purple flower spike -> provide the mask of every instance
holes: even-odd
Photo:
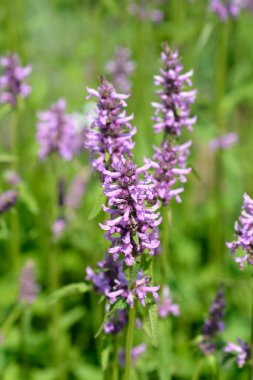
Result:
[[[91,153],[92,165],[94,169],[101,173],[106,169],[110,169],[114,167],[122,157],[132,157],[132,150],[134,146],[132,139],[133,136],[136,132],[136,128],[131,125],[130,122],[134,115],[126,116],[126,111],[123,109],[127,106],[125,101],[128,97],[128,95],[122,95],[117,93],[112,85],[101,77],[101,84],[98,91],[88,88],[89,93],[88,98],[95,96],[98,100],[97,111],[97,115],[91,124],[87,131],[85,146]]]
[[[221,21],[225,21],[230,18],[234,18],[238,17],[241,11],[244,7],[246,3],[242,0],[210,0],[210,4],[209,7],[212,12],[216,13],[221,20]]]
[[[239,264],[239,268],[243,269],[246,262],[250,265],[253,265],[253,200],[245,192],[244,196],[244,200],[241,213],[239,217],[239,221],[235,223],[235,234],[238,239],[232,242],[226,243],[227,247],[230,248],[232,254],[234,255],[239,248],[241,248],[243,252],[243,256],[237,257],[236,256],[235,261]]]
[[[230,341],[224,349],[224,351],[227,353],[232,353],[236,355],[237,357],[237,363],[239,368],[242,368],[245,364],[250,358],[250,346],[240,339],[238,338],[237,340],[239,344],[238,345],[231,342]]]
[[[144,344],[140,344],[132,349],[131,354],[131,361],[133,366],[134,366],[137,360],[146,350],[146,345]],[[125,350],[120,350],[119,355],[119,363],[122,368],[124,368],[125,364]]]
[[[110,215],[110,219],[104,222],[104,224],[100,224],[101,228],[106,232],[105,237],[111,242],[111,246],[107,252],[117,261],[119,257],[123,253],[126,265],[131,266],[134,262],[136,257],[146,251],[151,255],[156,254],[160,244],[158,233],[158,226],[162,220],[158,211],[159,205],[159,201],[150,207],[149,202],[154,198],[154,183],[145,170],[150,169],[151,163],[147,163],[143,167],[139,168],[130,161],[122,160],[118,165],[118,169],[113,172],[106,170],[103,171],[104,179],[104,193],[108,199],[108,206],[103,206],[105,212]]]
[[[189,154],[189,148],[191,145],[190,141],[182,145],[177,145],[173,146],[172,144],[165,142],[162,143],[161,149],[155,147],[155,153],[153,157],[154,161],[158,164],[155,168],[154,173],[154,177],[156,181],[156,187],[157,197],[162,200],[163,204],[168,204],[172,198],[175,198],[177,202],[181,202],[180,193],[184,192],[184,187],[182,186],[174,188],[177,182],[184,184],[187,180],[185,176],[191,172],[191,168],[186,168],[186,161]]]
[[[224,330],[224,324],[223,320],[224,318],[225,300],[225,296],[223,286],[219,291],[218,291],[209,311],[209,319],[205,320],[204,324],[202,328],[202,339],[199,345],[200,350],[206,355],[210,355],[214,352],[216,348],[216,343],[215,345],[214,339],[218,333]]]
[[[158,313],[161,318],[164,318],[170,315],[172,315],[176,317],[180,315],[180,309],[179,305],[175,304],[173,304],[173,302],[172,298],[170,294],[170,290],[168,286],[164,286],[163,291],[162,299],[158,306]]]
[[[209,147],[213,150],[223,149],[227,149],[232,146],[238,142],[238,136],[236,133],[232,132],[223,135],[210,141],[209,143]]]
[[[12,53],[11,55],[0,58],[0,67],[4,70],[0,78],[0,103],[6,104],[7,103],[14,107],[16,106],[18,101],[18,97],[25,98],[29,95],[31,91],[31,87],[24,82],[30,74],[31,70],[31,66],[21,67],[18,55]]]
[[[57,103],[53,104],[48,111],[38,112],[37,137],[40,147],[39,155],[41,160],[45,160],[51,152],[57,152],[64,160],[68,161],[72,159],[76,152],[77,145],[77,141],[78,137],[75,130],[73,121],[71,116],[66,114],[66,102],[64,99],[60,99]]]
[[[21,301],[27,304],[32,304],[35,300],[39,292],[39,287],[35,280],[35,263],[31,260],[25,264],[25,265],[22,270],[20,277],[20,292],[19,297],[20,301]]]
[[[121,46],[116,49],[114,59],[108,62],[105,67],[107,73],[111,75],[115,84],[118,89],[124,93],[129,93],[131,89],[131,84],[129,78],[133,73],[135,69],[135,65],[133,61],[131,61],[131,51],[127,48],[121,47]]]
[[[18,192],[15,190],[8,190],[1,194],[0,195],[0,214],[3,214],[16,204],[18,197]]]
[[[177,136],[181,135],[183,127],[187,127],[191,131],[196,121],[196,117],[190,117],[191,110],[190,107],[192,103],[194,103],[196,95],[196,90],[187,90],[187,87],[192,85],[191,79],[190,79],[193,74],[192,70],[182,75],[183,66],[179,63],[178,52],[174,52],[165,44],[161,57],[161,59],[164,65],[164,68],[160,70],[160,75],[154,76],[154,84],[162,88],[157,91],[157,93],[160,99],[160,103],[154,102],[152,104],[155,110],[155,116],[153,117],[154,125],[154,129],[156,133],[164,131],[168,134]]]

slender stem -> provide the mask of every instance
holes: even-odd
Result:
[[[168,275],[169,269],[168,263],[169,247],[169,208],[168,206],[164,206],[162,210],[163,223],[162,226],[162,234],[161,238],[162,242],[161,261],[163,277],[163,281],[162,279],[163,284],[167,282]]]
[[[29,365],[27,361],[27,356],[28,340],[30,325],[31,309],[30,311],[29,305],[25,305],[22,316],[21,321],[21,372],[21,376],[23,380],[28,380],[30,377],[29,369]]]
[[[132,367],[131,358],[131,353],[132,349],[134,332],[135,320],[135,304],[129,311],[129,317],[127,334],[126,339],[125,361],[125,367],[124,380],[131,380],[131,365]]]
[[[113,367],[113,374],[112,379],[114,380],[118,380],[119,376],[118,359],[118,339],[117,334],[114,338],[114,350]]]
[[[251,333],[250,348],[251,362],[249,368],[249,380],[253,380],[253,274],[252,276],[252,306],[251,323]]]
[[[20,231],[18,213],[16,208],[14,208],[11,213],[11,243],[10,241],[11,247],[12,263],[14,275],[15,277],[18,271],[19,262],[20,240]],[[12,167],[14,171],[17,171],[19,163],[18,160],[17,137],[18,117],[18,108],[13,109],[13,114],[11,134],[11,150],[13,158],[13,162]]]

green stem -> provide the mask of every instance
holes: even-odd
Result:
[[[205,362],[204,358],[203,358],[199,360],[193,375],[192,380],[199,380],[200,378],[200,374],[201,376],[202,369],[205,363]]]
[[[161,257],[161,261],[163,277],[162,283],[164,284],[167,282],[169,269],[168,261],[169,249],[169,208],[168,206],[164,206],[162,210],[163,223],[162,224],[161,244],[162,248]]]
[[[118,380],[119,376],[118,359],[118,339],[117,334],[114,338],[114,350],[113,367],[113,374],[112,379],[114,380]]]
[[[17,208],[14,208],[11,213],[11,242],[10,240],[11,248],[12,263],[14,275],[15,277],[17,275],[19,264],[20,238],[20,233],[19,220],[18,215]],[[18,171],[19,162],[18,159],[17,138],[18,126],[18,110],[16,107],[13,111],[12,127],[11,132],[11,150],[13,158],[13,162],[12,167],[14,171]]]
[[[21,376],[23,380],[27,380],[30,378],[29,367],[27,360],[27,355],[28,341],[30,325],[30,319],[31,315],[29,306],[25,305],[23,312],[23,314],[21,320],[21,372]]]
[[[135,319],[135,304],[129,311],[129,317],[127,333],[126,340],[125,360],[125,367],[124,380],[131,380],[131,365],[132,367],[131,358],[131,354],[133,342],[134,333]]]

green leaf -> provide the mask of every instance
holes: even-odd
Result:
[[[148,307],[148,313],[147,317],[144,321],[143,328],[144,332],[147,334],[150,339],[152,344],[156,347],[158,346],[158,311],[157,304],[153,304]]]
[[[59,289],[50,295],[49,300],[50,303],[53,304],[57,302],[61,299],[65,297],[74,295],[76,294],[85,293],[91,290],[91,286],[85,283],[73,283],[75,284],[70,284]]]
[[[36,199],[24,183],[21,183],[18,188],[19,188],[20,200],[25,204],[27,208],[31,213],[35,215],[39,213],[39,208]]]
[[[96,195],[96,197],[94,201],[93,207],[88,217],[88,220],[93,220],[102,210],[102,204],[105,203],[105,197],[103,193],[102,187],[101,187]]]

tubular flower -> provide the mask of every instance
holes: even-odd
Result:
[[[16,107],[18,101],[18,97],[26,98],[31,92],[31,87],[24,82],[30,74],[31,70],[31,66],[27,66],[23,67],[20,64],[19,57],[15,54],[11,54],[11,55],[0,58],[0,66],[3,70],[2,76],[0,76],[0,103],[9,103],[11,106]]]
[[[186,126],[191,131],[194,123],[196,122],[196,117],[190,117],[191,110],[190,109],[190,105],[195,102],[196,90],[186,90],[187,87],[192,85],[191,79],[190,79],[193,74],[193,70],[192,70],[182,75],[183,66],[179,63],[178,52],[172,52],[168,46],[164,45],[163,51],[161,55],[161,59],[164,65],[164,68],[160,70],[160,75],[156,75],[154,78],[154,84],[162,88],[157,91],[157,93],[160,99],[159,103],[155,102],[151,103],[155,110],[155,116],[153,117],[154,125],[154,131],[158,133],[162,131],[170,135],[179,136],[184,126]]]
[[[164,286],[163,290],[163,294],[161,302],[158,305],[158,313],[161,318],[164,318],[170,315],[172,315],[176,317],[180,315],[180,309],[179,305],[173,303],[173,302],[172,298],[170,294],[170,290],[168,286]]]
[[[160,244],[158,234],[158,226],[161,221],[160,215],[157,211],[159,207],[158,201],[152,206],[148,205],[154,197],[154,184],[148,175],[146,170],[150,168],[150,163],[145,164],[144,166],[139,168],[130,161],[122,159],[117,168],[114,172],[103,170],[104,179],[104,193],[108,200],[108,206],[103,206],[104,211],[110,214],[110,219],[104,222],[104,224],[100,224],[101,228],[106,232],[105,237],[112,243],[107,252],[112,255],[114,260],[118,260],[120,254],[123,254],[126,265],[131,266],[135,262],[135,257],[147,250],[150,255],[155,255]]]
[[[209,7],[211,11],[217,14],[219,18],[223,21],[225,21],[230,18],[234,18],[238,17],[241,11],[244,6],[245,5],[244,0],[210,0],[210,4]]]
[[[94,289],[100,294],[104,294],[110,302],[112,304],[116,302],[120,298],[125,300],[127,304],[133,307],[135,298],[139,300],[144,307],[148,295],[150,294],[155,302],[159,301],[158,294],[159,286],[153,286],[150,284],[151,280],[148,276],[144,276],[140,270],[132,287],[130,287],[124,273],[123,266],[123,261],[119,261],[115,262],[110,256],[106,256],[105,260],[98,263],[99,270],[98,273],[94,272],[90,267],[85,268],[87,273],[86,280],[92,281]]]
[[[114,59],[108,62],[105,67],[107,73],[111,75],[116,86],[121,92],[128,93],[131,89],[131,84],[129,80],[129,76],[133,73],[135,69],[135,65],[133,61],[131,61],[131,51],[127,48],[120,46],[116,49]]]
[[[236,355],[237,357],[237,363],[239,368],[242,368],[246,362],[247,361],[250,359],[250,346],[240,339],[238,337],[237,342],[238,340],[238,344],[235,344],[231,342],[230,341],[224,349],[224,351],[227,353],[231,353]]]
[[[241,248],[244,254],[244,255],[240,257],[236,257],[235,260],[239,265],[240,269],[244,269],[243,268],[246,261],[249,265],[253,265],[253,200],[245,192],[244,196],[244,200],[241,213],[239,217],[239,221],[235,222],[235,234],[238,239],[232,242],[226,243],[227,247],[230,248],[232,254],[236,253],[237,249]]]
[[[204,324],[202,328],[202,339],[199,345],[200,350],[205,354],[208,355],[212,354],[216,350],[216,345],[214,339],[219,332],[224,330],[224,321],[223,323],[224,316],[225,300],[225,296],[223,287],[221,287],[219,291],[218,291],[209,311],[209,319],[205,320]]]
[[[125,101],[128,97],[128,95],[122,95],[117,93],[112,85],[101,77],[101,84],[98,91],[88,88],[88,98],[93,96],[97,97],[98,101],[96,113],[97,115],[87,130],[86,137],[85,147],[90,151],[91,155],[92,165],[94,169],[101,173],[106,169],[112,168],[123,157],[132,157],[132,150],[134,146],[132,139],[133,135],[136,133],[136,129],[129,122],[133,119],[133,115],[127,117],[124,109],[127,105]]]
[[[20,301],[22,301],[27,304],[32,304],[35,300],[39,291],[39,287],[36,282],[35,279],[35,265],[33,261],[32,260],[27,262],[23,268],[23,269],[20,276],[20,292],[19,297]]]
[[[49,154],[53,152],[57,152],[63,159],[67,161],[71,160],[76,152],[79,137],[76,133],[73,122],[72,117],[66,114],[66,102],[64,99],[60,99],[57,103],[53,104],[48,111],[38,112],[38,118],[39,120],[37,126],[37,137],[40,147],[39,155],[41,160],[45,160]]]
[[[1,194],[0,195],[0,214],[2,214],[9,210],[10,208],[16,204],[18,197],[18,192],[15,190],[10,190],[6,191]]]
[[[189,148],[191,145],[191,141],[188,142],[182,145],[177,145],[173,146],[171,142],[168,143],[164,141],[160,149],[155,146],[155,153],[153,159],[157,165],[154,165],[154,178],[156,182],[156,189],[157,197],[162,200],[163,204],[168,204],[171,199],[175,198],[177,202],[181,202],[180,193],[182,193],[184,190],[183,186],[177,187],[178,182],[182,184],[187,181],[186,176],[188,174],[191,172],[191,168],[186,168],[186,161],[189,154]]]

